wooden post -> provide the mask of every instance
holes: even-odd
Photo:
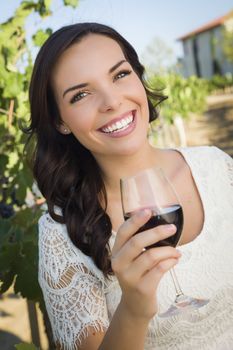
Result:
[[[31,332],[31,338],[34,345],[40,348],[41,348],[40,338],[38,322],[37,313],[36,307],[34,302],[29,300],[27,300],[27,304],[29,319],[30,326]]]
[[[10,102],[10,104],[8,114],[8,129],[11,127],[13,120],[14,102],[13,98]]]

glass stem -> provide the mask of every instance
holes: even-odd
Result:
[[[174,268],[171,268],[170,271],[171,276],[173,281],[176,293],[176,297],[178,298],[180,296],[184,295],[184,294],[181,288],[176,275]]]

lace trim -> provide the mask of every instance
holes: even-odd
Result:
[[[53,221],[48,215],[44,215],[39,222],[39,280],[44,296],[45,303],[52,326],[54,338],[58,345],[67,350],[78,349],[81,345],[82,341],[92,332],[103,332],[108,328],[109,324],[105,297],[104,292],[105,285],[102,280],[98,278],[98,274],[93,272],[89,267],[88,261],[83,255],[70,241],[64,229],[64,225],[56,224]]]
[[[67,335],[69,335],[62,338],[61,338],[59,333],[54,333],[54,339],[57,347],[62,349],[63,350],[80,350],[81,345],[82,343],[90,334],[95,333],[100,333],[98,332],[104,333],[106,332],[109,325],[104,325],[100,323],[96,322],[95,324],[91,324],[86,328],[82,329],[78,334],[73,337],[73,335],[70,339],[69,334],[68,332]],[[70,331],[70,332],[71,336],[73,330]]]
[[[191,348],[192,350],[197,349],[219,349],[218,345],[225,341],[225,349],[233,349],[233,335],[232,331],[233,323],[233,287],[230,286],[218,291],[211,299],[210,303],[198,310],[193,311],[189,311],[185,314],[171,317],[169,319],[161,320],[158,316],[151,322],[146,345],[148,349],[157,349],[161,350],[174,349],[179,349],[179,350]],[[226,334],[227,338],[223,339]]]
[[[69,329],[65,330],[64,336],[61,338],[61,336],[59,332],[55,331],[54,334],[54,338],[55,342],[59,349],[60,346],[62,350],[78,350],[80,349],[83,342],[90,334],[97,333],[102,332],[100,333],[105,333],[110,325],[108,324],[103,325],[103,324],[99,322],[95,322],[91,323],[91,321],[88,326],[80,330],[78,334],[73,333],[73,329]]]
[[[230,185],[233,186],[233,159],[227,159],[226,162],[228,170],[230,182]]]

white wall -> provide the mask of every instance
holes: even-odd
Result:
[[[188,77],[192,75],[195,75],[196,73],[194,60],[192,43],[192,39],[188,39],[184,41],[183,41],[184,59],[183,61],[184,65],[184,73],[185,77]]]
[[[233,74],[233,63],[230,63],[226,58],[224,55],[221,45],[222,43],[222,28],[220,27],[218,27],[213,30],[214,36],[216,39],[215,56],[219,63],[221,67],[222,74],[230,73]]]
[[[211,78],[213,74],[212,53],[211,55],[211,34],[208,30],[208,32],[200,33],[197,37],[198,55],[200,70],[201,77],[207,78]]]
[[[228,62],[224,56],[221,44],[222,44],[222,27],[219,26],[209,31],[204,32],[197,35],[196,39],[198,51],[198,58],[201,76],[205,78],[210,78],[214,75],[213,66],[213,59],[215,58],[220,66],[221,72],[223,74],[229,73],[233,74],[233,63]],[[184,59],[184,75],[187,77],[192,75],[197,74],[195,66],[193,46],[193,38],[189,38],[183,41]],[[212,43],[213,39],[215,43],[213,50]]]

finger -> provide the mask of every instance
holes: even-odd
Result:
[[[179,262],[179,259],[175,258],[171,258],[171,259],[162,260],[157,264],[149,271],[143,277],[143,283],[148,286],[149,285],[152,283],[154,283],[156,287],[157,286],[164,275],[166,273],[172,268]]]
[[[148,221],[151,216],[151,212],[149,209],[145,209],[139,211],[123,223],[119,229],[117,233],[115,242],[113,247],[112,252],[113,255],[121,249],[121,248],[139,229],[141,227]]]
[[[141,254],[144,248],[167,238],[176,233],[176,225],[161,225],[152,229],[145,231],[139,233],[130,238],[125,244],[119,251],[112,255],[112,260],[117,259],[121,265],[126,267]]]
[[[158,266],[159,275],[158,280],[160,277],[160,268],[162,265],[163,267],[162,262],[172,259],[176,259],[176,260],[180,258],[181,254],[179,251],[172,247],[166,246],[168,247],[152,248],[142,253],[125,271],[125,278],[129,281],[135,281],[140,279],[151,270]]]
[[[168,247],[152,248],[142,253],[135,261],[131,268],[132,270],[132,274],[136,273],[141,275],[141,276],[145,275],[149,271],[157,267],[157,270],[162,271],[163,263],[165,261],[171,259],[178,259],[181,257],[181,253],[176,249],[172,247],[166,246]],[[166,269],[166,265],[165,263],[165,267]]]

